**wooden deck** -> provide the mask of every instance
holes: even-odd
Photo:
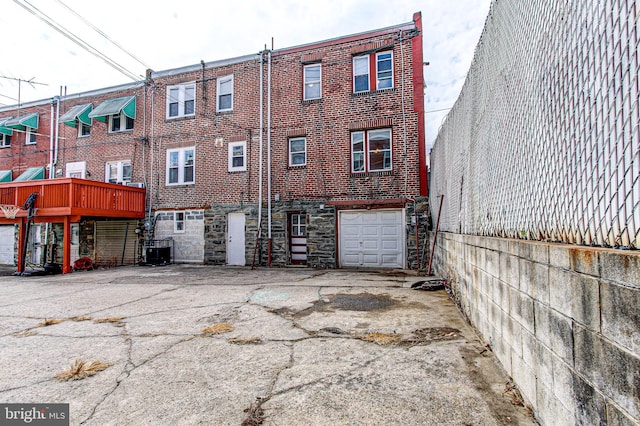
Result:
[[[70,263],[70,224],[80,221],[82,217],[135,219],[145,218],[145,189],[81,179],[71,178],[59,178],[55,179],[4,183],[0,184],[0,204],[11,205],[22,207],[29,196],[33,193],[37,193],[33,218],[33,222],[62,222],[64,226],[63,247],[63,273],[73,272]],[[26,226],[28,214],[28,210],[20,209],[17,213],[15,219],[6,218],[0,211],[0,224],[19,224],[18,254],[22,253],[26,240]],[[24,271],[22,256],[18,255],[18,272]]]

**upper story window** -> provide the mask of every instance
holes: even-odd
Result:
[[[192,184],[195,182],[195,148],[184,148],[167,150],[166,179],[166,184],[169,185]]]
[[[121,184],[125,184],[131,181],[131,172],[132,170],[131,161],[127,160],[123,160],[121,161],[107,162],[105,165],[105,182]]]
[[[37,136],[36,129],[30,128],[27,127],[25,131],[26,137],[25,143],[28,144],[36,144],[37,140],[36,138]]]
[[[293,138],[289,139],[289,166],[302,166],[306,165],[306,138],[302,137],[297,138]]]
[[[391,129],[375,129],[377,130],[360,131],[352,132],[351,137],[351,150],[352,164],[351,168],[353,173],[384,171],[392,170]]]
[[[78,137],[86,137],[90,136],[90,134],[91,126],[82,122],[78,120]]]
[[[11,145],[11,136],[9,135],[4,134],[0,134],[0,148],[5,147],[10,147]]]
[[[225,111],[229,111],[233,110],[233,94],[234,78],[233,74],[228,76],[220,77],[217,80],[217,111],[220,112]]]
[[[313,64],[304,66],[303,71],[304,77],[304,95],[303,99],[306,100],[317,99],[321,98],[321,63],[316,63],[318,64]]]
[[[169,118],[191,116],[195,115],[195,83],[189,83],[191,84],[186,84],[171,86],[167,87],[167,112],[166,117]]]
[[[357,56],[353,57],[353,87],[354,93],[366,92],[372,90],[381,90],[393,87],[393,55],[392,51],[380,52]]]
[[[241,141],[239,142],[230,142],[228,145],[228,172],[242,171],[246,171],[246,141]]]
[[[128,116],[123,111],[118,114],[110,115],[109,118],[109,132],[122,132],[126,131],[133,130],[134,124],[134,119]]]

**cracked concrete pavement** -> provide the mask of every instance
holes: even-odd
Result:
[[[257,269],[192,265],[172,265],[164,267],[126,267],[56,276],[28,277],[1,276],[0,327],[0,403],[70,403],[71,424],[95,425],[122,424],[220,425],[261,424],[269,425],[380,424],[469,425],[536,424],[524,407],[515,405],[518,391],[505,393],[506,378],[502,376],[491,353],[466,324],[444,290],[432,292],[412,290],[409,286],[422,278],[401,272],[289,269]],[[82,380],[60,381],[54,377],[78,359],[111,363],[108,368]],[[202,332],[205,327],[218,324],[230,324],[231,332],[210,335]]]

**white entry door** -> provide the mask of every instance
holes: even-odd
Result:
[[[339,213],[339,238],[340,266],[347,267],[405,268],[405,236],[404,213],[402,209],[389,209],[387,210],[367,210],[343,211]]]
[[[7,265],[15,265],[15,230],[14,225],[0,225],[0,264]]]
[[[228,213],[227,240],[227,264],[232,265],[239,265],[243,266],[246,264],[245,259],[245,213]]]

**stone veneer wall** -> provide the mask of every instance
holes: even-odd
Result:
[[[435,273],[450,280],[453,295],[464,313],[489,344],[507,372],[519,387],[527,403],[531,405],[538,420],[544,425],[600,424],[621,425],[640,425],[640,292],[640,253],[636,252],[445,233],[439,233],[434,255]]]

